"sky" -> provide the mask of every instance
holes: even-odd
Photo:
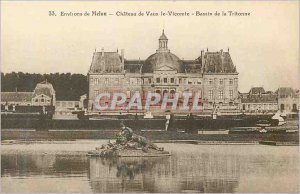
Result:
[[[5,2],[1,1],[1,68],[4,73],[15,71],[34,73],[65,73],[69,72],[87,74],[94,50],[115,51],[125,49],[125,59],[145,59],[156,51],[158,47],[158,39],[164,29],[169,41],[168,46],[171,51],[180,58],[189,59],[194,59],[200,56],[201,50],[217,51],[230,49],[231,58],[239,73],[239,92],[248,92],[251,87],[262,86],[267,90],[275,90],[279,87],[291,87],[298,88],[299,78],[299,1],[284,2],[276,1],[268,1],[264,2],[256,1],[248,2],[222,1],[210,2],[206,1],[190,2],[177,1],[163,2],[97,2],[93,1],[87,2],[80,1],[68,2],[39,2],[35,1]],[[228,11],[249,12],[251,16],[115,16],[116,11],[125,12],[143,12],[150,11],[154,12],[169,11],[194,13],[198,11],[203,13]],[[105,17],[95,16],[59,16],[60,11],[81,13],[95,11],[100,11],[114,14]],[[55,11],[57,16],[49,16],[49,11]]]

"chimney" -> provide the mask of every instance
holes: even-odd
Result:
[[[204,68],[204,50],[201,50],[201,64],[202,68],[201,66],[201,71],[203,74]]]
[[[221,55],[223,55],[223,49],[220,50]]]
[[[229,46],[228,48],[228,54],[229,52]]]
[[[121,49],[121,60],[123,67],[124,65],[124,49]]]
[[[104,48],[102,48],[101,51],[102,55],[101,53],[102,57],[104,57]]]

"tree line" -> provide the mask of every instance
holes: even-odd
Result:
[[[53,85],[54,89],[56,92],[56,100],[79,100],[79,97],[84,94],[87,94],[88,90],[88,83],[87,76],[81,74],[61,73],[39,74],[34,73],[12,72],[10,73],[1,73],[1,92],[13,92],[17,91],[22,92],[33,92],[36,86],[36,84],[46,80]]]

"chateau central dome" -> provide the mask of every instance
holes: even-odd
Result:
[[[178,57],[172,53],[170,51],[167,46],[168,40],[166,36],[163,30],[163,32],[159,39],[159,49],[156,50],[156,53],[155,53],[151,55],[146,59],[145,64],[142,69],[143,73],[151,73],[155,70],[160,69],[160,68],[165,66],[178,71],[178,72],[182,72],[182,66],[179,57]]]
[[[153,70],[159,69],[160,68],[164,66],[177,70],[178,72],[182,72],[181,71],[180,59],[175,55],[170,52],[157,52],[149,56],[145,62],[145,66],[143,68],[144,73],[153,72]]]

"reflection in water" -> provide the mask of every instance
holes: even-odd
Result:
[[[17,154],[1,155],[1,176],[24,177],[28,177],[36,175],[45,175],[66,176],[71,176],[75,174],[81,174],[86,173],[87,169],[87,161],[85,156],[76,155],[78,156],[63,155],[45,154],[42,153],[38,154],[24,154],[26,155]]]
[[[181,192],[185,191],[196,192],[233,192],[238,183],[239,169],[237,163],[237,158],[231,157],[221,159],[219,158],[212,158],[210,160],[204,155],[200,157],[194,156],[196,157],[185,158],[175,155],[171,157],[157,158],[124,158],[112,159],[90,158],[90,168],[89,175],[91,186],[94,192]],[[220,163],[219,161],[225,161]]]
[[[298,171],[298,147],[278,147],[254,145],[248,146],[231,146],[172,144],[162,144],[161,146],[172,153],[171,157],[148,158],[126,158],[104,159],[93,157],[86,157],[85,152],[78,153],[72,150],[66,154],[51,152],[47,152],[34,147],[32,152],[25,146],[28,152],[19,151],[24,148],[18,145],[19,152],[15,153],[12,145],[5,153],[5,146],[2,146],[1,161],[2,192],[103,192],[107,193],[112,192],[212,192],[216,193],[245,192],[297,192],[299,176]]]

